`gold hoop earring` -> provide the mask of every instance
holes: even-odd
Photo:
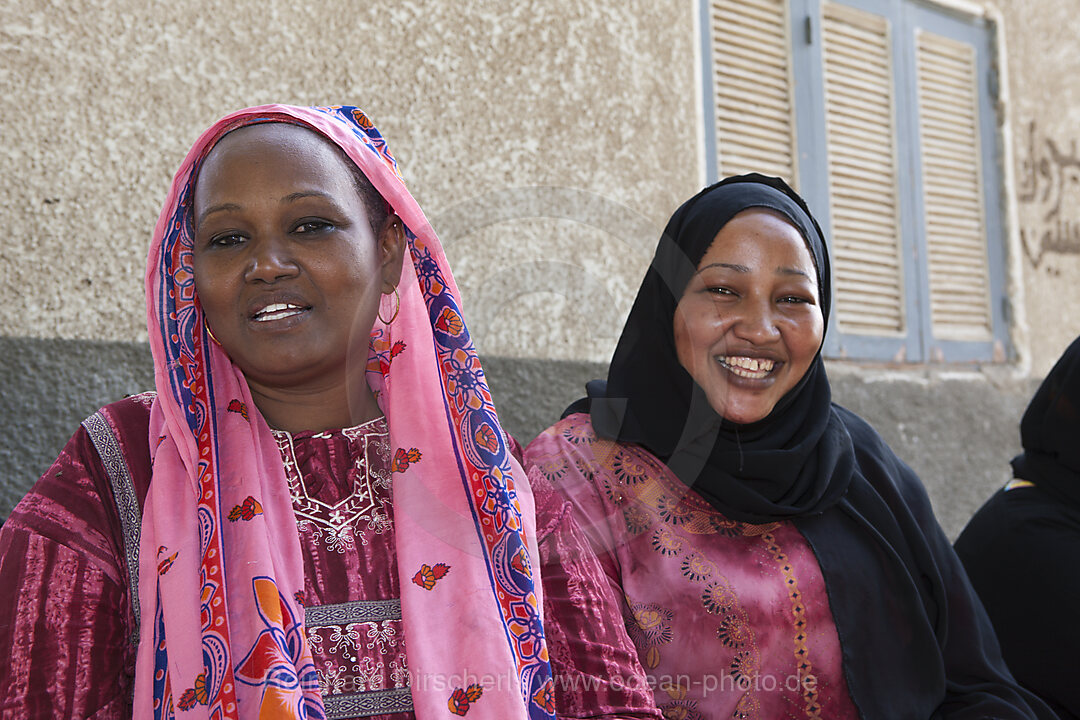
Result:
[[[213,342],[221,348],[221,343],[214,335],[208,323],[204,319],[204,326],[208,335]]]
[[[389,326],[396,318],[400,310],[400,296],[396,285],[394,289],[395,308],[391,318],[388,320],[383,319],[381,315],[381,306],[379,309],[377,315],[379,320]]]

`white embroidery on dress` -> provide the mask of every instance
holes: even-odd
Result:
[[[144,391],[144,392],[128,396],[129,398],[138,402],[149,410],[152,406],[153,401],[156,397],[156,391]]]
[[[381,623],[363,623],[369,626],[367,632],[367,638],[373,640],[365,645],[369,649],[373,649],[377,643],[381,654],[387,654],[387,644],[396,645],[396,632],[395,627],[390,623],[393,621],[384,621]]]
[[[407,661],[403,652],[400,658],[401,662],[393,660],[389,664],[390,678],[393,683],[395,688],[405,687],[409,685],[409,673],[407,667]]]
[[[361,425],[341,431],[351,445],[360,444],[360,452],[353,452],[355,463],[349,474],[353,482],[353,490],[348,496],[331,505],[311,496],[297,462],[293,437],[288,431],[273,430],[281,455],[299,532],[309,534],[313,543],[323,545],[330,551],[344,553],[352,550],[357,539],[364,545],[369,544],[364,529],[381,535],[392,527],[388,510],[391,473],[386,469],[387,463],[373,463],[374,458],[389,458],[389,439],[384,418],[378,418]],[[324,431],[311,437],[326,439],[333,436]],[[358,528],[360,520],[367,520],[362,530]]]
[[[345,691],[349,681],[344,675],[346,668],[327,661],[324,670],[316,670],[317,679],[319,684],[321,695],[327,695],[338,694]]]
[[[371,657],[363,657],[360,663],[354,664],[352,668],[357,685],[359,690],[377,690],[383,688],[384,664],[381,662],[376,663]]]
[[[318,628],[306,627],[309,646],[313,654],[323,654],[322,642],[322,638]]]
[[[377,534],[381,534],[392,527],[392,522],[388,513],[382,512],[377,508],[373,512],[367,527]]]
[[[318,681],[324,697],[334,695],[340,698],[351,694],[407,688],[410,680],[405,656],[404,637],[401,627],[401,609],[399,600],[361,601],[305,608],[305,621],[313,654],[321,655],[316,660]],[[337,717],[355,717],[349,713]]]
[[[357,656],[355,653],[358,649],[358,643],[360,639],[360,634],[357,629],[357,624],[350,624],[346,626],[333,626],[329,640],[334,644],[330,652],[333,653],[340,651],[347,661],[357,662]],[[354,651],[353,653],[348,652],[350,648]]]
[[[305,519],[297,518],[297,524],[298,530],[302,533],[309,534],[313,544],[323,544],[323,533],[321,528],[317,525],[309,520]],[[293,504],[295,509],[299,501],[294,497]]]

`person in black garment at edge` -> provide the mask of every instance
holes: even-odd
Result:
[[[1074,570],[1080,551],[1080,337],[1065,350],[1033,397],[1019,425],[1023,451],[1011,461],[1014,479],[990,498],[972,518],[954,545],[996,629],[1005,659],[1017,680],[1051,705],[1063,720],[1080,718],[1080,662],[1073,654],[1080,645],[1080,619],[1071,617],[1070,605],[1080,598],[1080,576]]]

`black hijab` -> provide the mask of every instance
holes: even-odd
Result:
[[[724,420],[709,406],[704,392],[677,360],[672,317],[684,290],[720,229],[740,211],[761,207],[780,213],[799,231],[813,257],[817,273],[820,306],[827,326],[831,296],[829,257],[822,232],[802,199],[781,179],[751,174],[728,178],[705,189],[682,205],[670,219],[633,305],[610,366],[606,383],[594,381],[587,386],[589,411],[596,433],[609,439],[640,444],[662,460],[683,481],[728,518],[758,523],[819,513],[836,503],[850,483],[854,462],[851,438],[831,407],[831,391],[819,350],[800,382],[779,401],[769,416],[753,424],[739,425]],[[586,407],[576,403],[571,412]]]
[[[1011,461],[1015,476],[1029,481],[1059,501],[1080,507],[1080,338],[1076,338],[1066,350],[1046,377],[1033,397],[1022,419],[1020,427],[1023,452]]]
[[[613,358],[607,380],[588,383],[588,397],[572,405],[566,413],[588,411],[598,436],[640,445],[664,461],[679,478],[729,518],[756,523],[792,519],[819,561],[841,646],[846,683],[862,718],[935,717],[954,712],[956,717],[1031,717],[1016,710],[1031,701],[1014,683],[1001,660],[992,629],[934,515],[929,500],[917,477],[861,418],[831,403],[830,387],[819,351],[804,376],[761,421],[741,426],[725,421],[710,408],[703,391],[677,361],[672,320],[678,300],[716,234],[735,214],[748,208],[766,208],[784,215],[802,234],[816,264],[821,308],[827,325],[831,296],[829,257],[821,230],[798,195],[780,179],[751,174],[729,178],[703,190],[679,208],[669,222],[636,299]]]

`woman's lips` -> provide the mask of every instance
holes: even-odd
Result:
[[[751,379],[764,379],[772,372],[777,364],[775,360],[763,358],[754,358],[743,356],[718,356],[717,360],[721,366],[736,376]]]

